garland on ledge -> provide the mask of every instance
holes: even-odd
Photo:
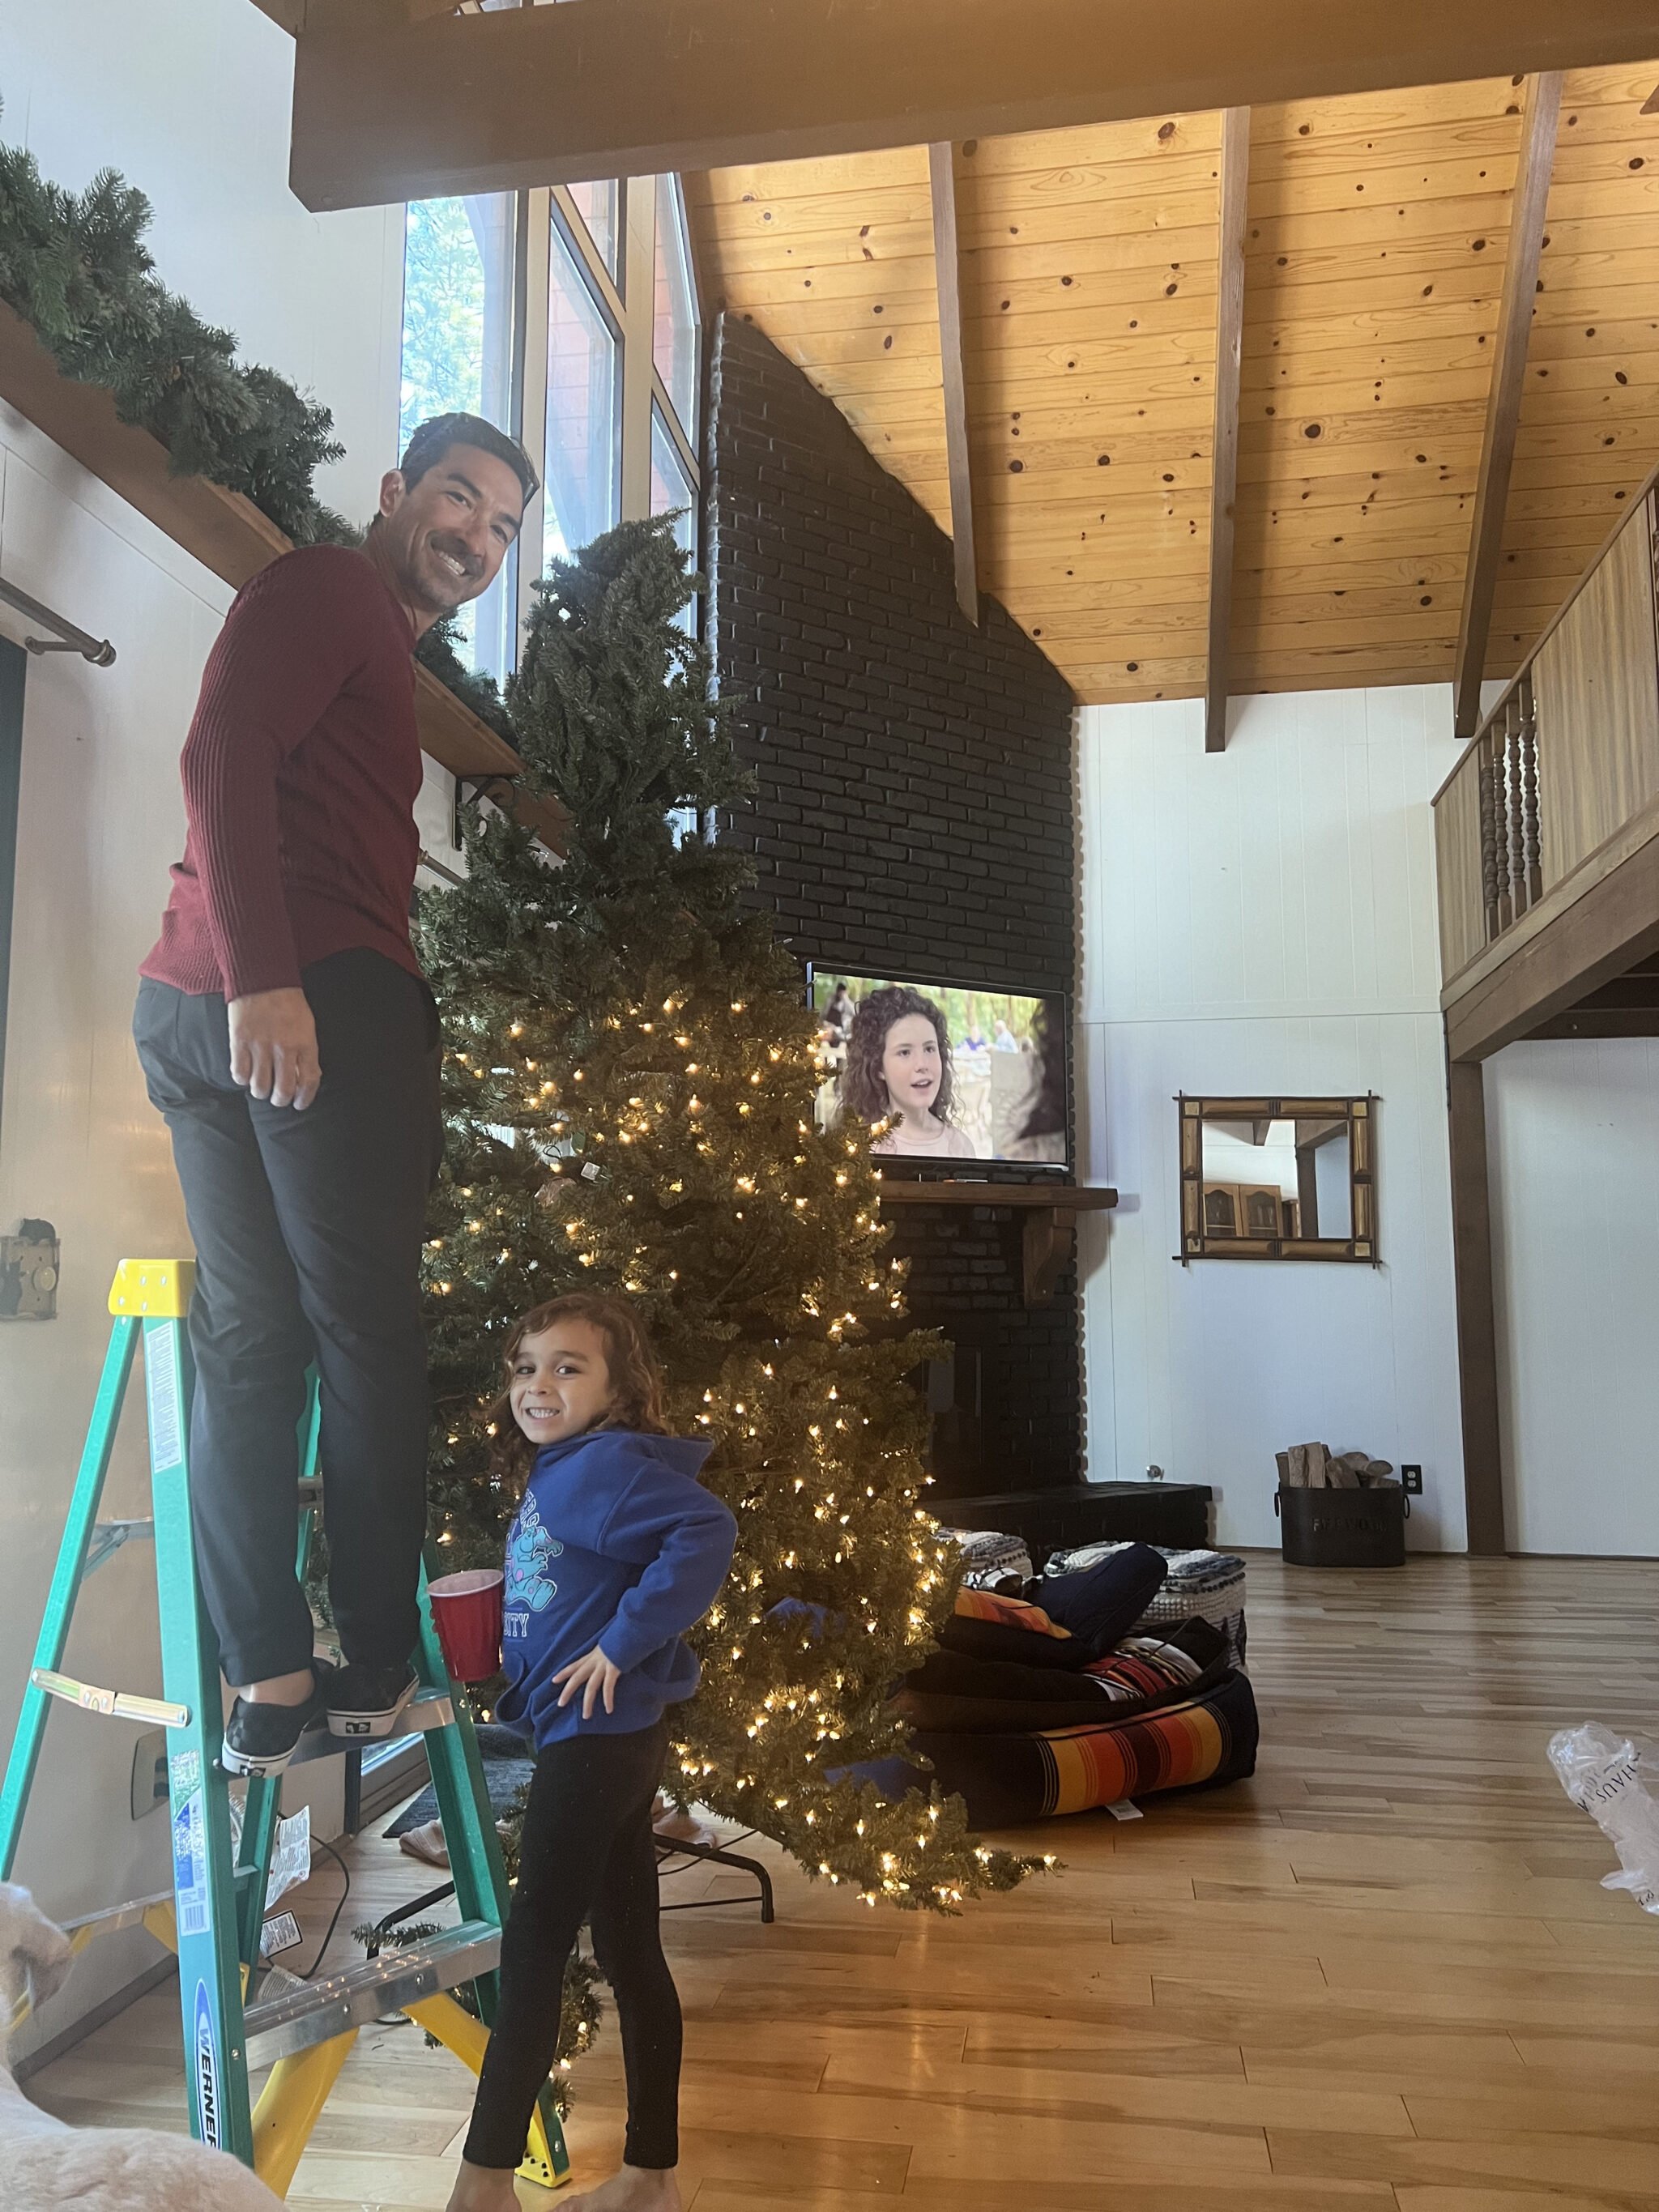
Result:
[[[269,368],[238,363],[234,334],[208,324],[160,281],[144,240],[153,213],[147,198],[112,170],[101,171],[82,193],[71,192],[44,179],[32,154],[0,144],[0,299],[29,325],[66,378],[110,389],[119,419],[148,432],[167,448],[173,474],[201,476],[244,495],[298,545],[358,543],[362,533],[315,495],[313,473],[344,456],[329,412]],[[495,683],[466,669],[455,650],[453,626],[442,623],[423,638],[416,653],[425,666],[498,733],[510,737]]]

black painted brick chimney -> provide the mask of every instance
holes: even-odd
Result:
[[[821,968],[1073,996],[1075,965],[1073,694],[1037,646],[988,598],[976,629],[957,607],[951,544],[906,489],[878,465],[836,408],[756,329],[728,313],[715,325],[711,353],[706,520],[711,628],[723,693],[740,702],[738,747],[760,779],[757,799],[722,826],[722,836],[753,851],[760,875],[757,896],[799,956]],[[957,1347],[957,1413],[939,1424],[934,1458],[942,1488],[961,1493],[1073,1483],[1080,1477],[1080,1353],[1075,1277],[1068,1269],[1049,1305],[1028,1309],[1022,1301],[1021,1220],[1005,1209],[894,1207],[895,1251],[909,1260],[912,1319],[945,1330]]]

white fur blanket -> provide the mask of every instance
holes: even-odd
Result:
[[[74,2130],[28,2103],[4,2063],[0,2063],[0,2174],[6,2212],[270,2212],[280,2201],[240,2162],[187,2139],[133,2128]],[[27,1889],[0,1883],[0,2030],[23,1995],[44,2002],[65,1980],[73,1958],[68,1939],[34,1905]]]

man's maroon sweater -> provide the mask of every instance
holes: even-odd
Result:
[[[412,623],[368,557],[348,548],[315,547],[288,553],[255,576],[237,596],[209,659],[181,764],[189,833],[157,942],[141,972],[194,996],[221,992],[228,999],[299,984],[305,966],[344,950],[368,947],[418,975],[410,939],[409,905],[420,846],[412,811],[423,775],[415,709]]]

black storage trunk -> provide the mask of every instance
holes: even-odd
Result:
[[[1318,1567],[1364,1568],[1402,1566],[1405,1559],[1404,1526],[1409,1506],[1402,1486],[1392,1486],[1361,1489],[1280,1488],[1275,1497],[1275,1510],[1281,1519],[1281,1550],[1285,1563]]]

